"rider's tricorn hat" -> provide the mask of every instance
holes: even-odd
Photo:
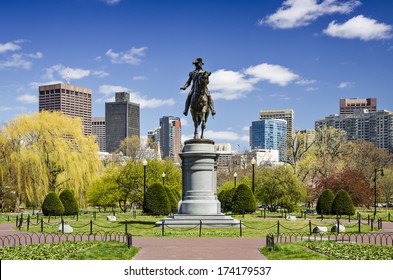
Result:
[[[203,66],[204,64],[202,58],[199,58],[195,59],[192,63],[192,64],[201,63]]]

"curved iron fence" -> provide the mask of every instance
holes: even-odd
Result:
[[[377,233],[379,232],[371,233],[343,233],[332,235],[318,234],[314,234],[294,232],[285,232],[278,235],[274,233],[267,234],[269,236],[275,238],[276,242],[286,242],[309,241],[331,241],[342,242],[363,243],[388,246],[393,246],[393,232],[383,233]]]
[[[12,247],[24,245],[28,245],[50,243],[56,242],[71,241],[75,242],[82,241],[116,241],[125,243],[130,244],[130,238],[132,238],[130,234],[125,234],[121,232],[110,232],[98,231],[93,234],[89,234],[89,232],[80,233],[72,234],[62,234],[40,233],[19,233],[0,237],[0,247]]]

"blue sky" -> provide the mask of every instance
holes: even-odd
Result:
[[[232,0],[167,1],[141,0],[103,0],[33,1],[1,0],[0,5],[0,125],[20,114],[26,114],[38,111],[38,85],[59,82],[65,83],[68,71],[72,85],[90,88],[93,92],[93,116],[104,116],[104,102],[113,99],[115,91],[125,90],[131,93],[132,101],[141,105],[141,136],[145,136],[148,130],[159,127],[159,118],[165,115],[181,116],[183,140],[192,137],[193,129],[191,117],[184,117],[182,113],[187,93],[180,90],[188,78],[188,73],[194,69],[192,62],[197,57],[204,58],[204,69],[212,72],[209,87],[215,102],[217,115],[207,123],[207,137],[219,143],[231,143],[234,150],[239,143],[241,151],[249,147],[248,128],[253,120],[258,120],[259,110],[292,108],[295,112],[295,129],[314,129],[314,121],[338,112],[339,98],[378,98],[378,108],[393,111],[393,1],[283,0],[236,1]]]

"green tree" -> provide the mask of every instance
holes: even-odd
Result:
[[[295,174],[290,166],[282,166],[274,168],[263,168],[259,169],[256,175],[256,189],[255,193],[258,200],[267,205],[270,211],[276,211],[279,206],[283,207],[291,211],[298,209],[298,204],[306,199],[306,190]]]
[[[149,187],[146,193],[146,204],[145,209],[144,209],[147,214],[158,215],[167,215],[170,213],[171,209],[170,201],[169,201],[168,197],[164,188],[161,184],[157,183],[155,183]]]
[[[383,201],[386,203],[386,210],[388,210],[388,204],[393,196],[393,170],[390,168],[384,168],[384,176],[379,177],[377,183],[377,187],[378,185],[380,191],[379,192]]]
[[[119,174],[119,169],[114,167],[107,168],[103,176],[95,180],[91,185],[87,191],[87,202],[94,206],[99,206],[104,207],[104,211],[106,211],[106,207],[113,206],[119,201],[119,188],[116,180]]]
[[[347,191],[343,190],[341,190],[336,193],[332,206],[331,213],[335,215],[351,215],[355,214],[355,208],[354,206],[351,198]]]
[[[78,203],[77,202],[73,194],[69,189],[64,189],[59,196],[59,198],[62,203],[64,207],[64,215],[76,215],[79,211]]]
[[[250,188],[244,184],[240,184],[236,189],[236,190],[233,196],[233,212],[242,214],[247,213],[251,213],[255,212],[256,208],[256,203],[255,198]]]
[[[334,200],[334,196],[333,192],[329,189],[327,189],[323,191],[319,197],[317,203],[316,210],[318,214],[330,214],[331,212],[332,204]]]
[[[118,186],[118,200],[120,209],[124,212],[128,211],[127,210],[127,206],[131,206],[133,203],[137,203],[141,204],[143,200],[143,184],[144,180],[143,175],[143,166],[141,162],[128,161],[126,166],[121,169],[116,179],[116,182]]]
[[[54,215],[60,215],[64,214],[64,210],[65,210],[63,205],[57,194],[54,192],[50,192],[45,198],[43,203],[42,206],[42,211],[45,216]]]
[[[22,202],[40,205],[48,192],[57,192],[63,189],[72,189],[77,199],[82,206],[85,202],[85,192],[101,166],[98,156],[98,145],[94,143],[94,136],[87,137],[83,135],[81,121],[77,118],[72,118],[57,112],[43,111],[35,114],[19,116],[2,127],[0,137],[0,151],[3,157],[0,161],[0,168],[5,185],[15,187],[18,199]]]

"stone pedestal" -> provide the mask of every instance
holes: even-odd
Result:
[[[195,139],[186,141],[182,152],[180,156],[182,160],[182,199],[179,203],[178,209],[178,213],[172,217],[162,220],[155,224],[160,225],[165,220],[165,224],[182,226],[200,224],[201,221],[203,225],[221,225],[234,226],[239,225],[240,221],[229,216],[224,215],[221,211],[221,204],[217,197],[217,162],[218,154],[215,152],[214,141],[206,139]]]

